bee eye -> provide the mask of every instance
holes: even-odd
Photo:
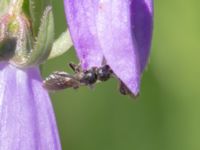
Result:
[[[92,70],[85,71],[84,74],[83,79],[82,77],[81,82],[87,84],[88,85],[93,84],[97,81],[97,77],[96,73],[94,69],[90,69]]]
[[[97,72],[98,80],[103,81],[105,81],[109,79],[112,72],[111,71],[109,66],[108,65],[104,65],[106,66],[103,66],[97,69]]]

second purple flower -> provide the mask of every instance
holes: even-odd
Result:
[[[140,88],[140,83],[141,75],[147,64],[151,45],[153,22],[153,0],[65,0],[65,10],[67,18],[67,21],[73,42],[82,66],[83,70],[87,70],[93,67],[100,67],[105,64],[109,65],[113,72],[130,91],[134,95],[138,95]]]

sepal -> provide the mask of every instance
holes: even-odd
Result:
[[[49,6],[51,4],[51,0],[27,0],[28,5],[29,9],[29,13],[32,23],[33,33],[35,37],[38,34],[41,21],[40,20],[40,19],[43,15],[43,13],[47,6]]]
[[[52,7],[50,6],[48,6],[45,11],[42,18],[41,19],[41,24],[39,30],[38,35],[34,44],[33,48],[30,53],[29,56],[29,58],[26,64],[26,65],[31,66],[29,65],[34,65],[42,63],[45,59],[46,60],[50,53],[52,46],[52,44],[54,40],[54,20],[53,16]]]
[[[41,23],[38,34],[35,40],[31,37],[34,37],[29,34],[30,32],[28,30],[26,31],[27,37],[19,38],[18,36],[19,41],[16,43],[22,46],[18,51],[16,48],[14,57],[11,60],[12,64],[20,68],[24,68],[37,65],[41,63],[45,60],[46,60],[51,50],[52,44],[54,40],[54,22],[52,10],[52,7],[48,6],[44,12],[43,16],[41,19]]]
[[[63,54],[69,50],[73,45],[70,35],[69,31],[67,30],[61,34],[58,39],[57,38],[53,44],[51,52],[48,58],[49,59],[51,59],[59,56]]]

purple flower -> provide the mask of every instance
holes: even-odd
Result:
[[[46,60],[53,44],[54,26],[52,10],[50,6],[46,7],[41,20],[42,20],[36,34],[34,34],[34,17],[30,18],[27,18],[23,11],[23,0],[14,0],[5,3],[7,7],[6,11],[0,14],[0,150],[61,150],[56,123],[52,106],[47,92],[43,87],[38,65]],[[4,1],[0,2],[1,6]],[[32,4],[29,8],[31,9]]]
[[[7,63],[1,62],[0,65],[0,92],[1,90],[0,97],[0,149],[3,150],[60,150],[61,148],[59,141],[58,133],[57,129],[53,110],[47,91],[42,88],[40,73],[38,67],[35,67],[22,70],[15,67]]]
[[[150,51],[152,34],[153,22],[153,0],[64,0],[65,6],[65,10],[68,24],[72,39],[83,69],[85,70],[89,69],[93,67],[100,67],[105,60],[111,68],[117,77],[126,85],[133,95],[137,95],[139,92],[141,75],[148,61],[149,51]]]

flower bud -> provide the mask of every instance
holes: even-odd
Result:
[[[33,33],[34,29],[33,28],[33,19],[29,18],[23,13],[22,8],[23,0],[15,0],[10,3],[9,8],[6,13],[0,16],[0,61],[8,61],[17,67],[24,68],[37,65],[41,63],[48,58],[53,43],[54,35],[54,24],[52,10],[51,6],[46,7],[42,17],[40,26],[38,30],[37,35]],[[16,5],[13,5],[15,1]]]

